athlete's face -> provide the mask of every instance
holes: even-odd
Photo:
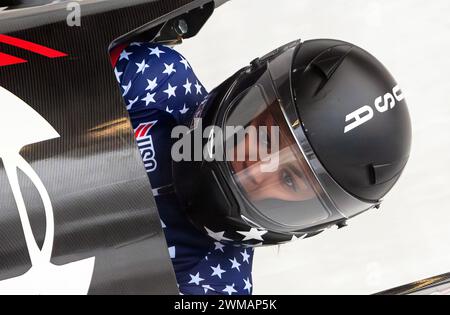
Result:
[[[249,124],[255,127],[267,126],[267,140],[262,138],[258,139],[261,135],[257,133],[248,133],[242,141],[235,146],[235,155],[231,165],[237,180],[245,191],[249,199],[253,202],[262,201],[268,199],[276,199],[286,201],[302,201],[311,199],[315,197],[314,191],[310,185],[307,176],[309,167],[298,149],[290,129],[286,123],[277,123],[283,117],[277,117],[282,113],[268,109],[264,111]],[[268,146],[267,152],[272,155],[278,154],[278,166],[268,172],[264,165],[268,162],[263,162],[259,153],[256,161],[251,161],[249,153],[253,147],[259,148],[261,145]],[[279,151],[275,152],[270,152],[271,144],[274,139],[271,139],[271,129],[276,125],[279,129]],[[245,161],[237,161],[237,152],[240,150],[245,150]]]

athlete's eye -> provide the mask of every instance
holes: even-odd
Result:
[[[298,191],[298,187],[291,173],[287,170],[283,170],[281,173],[281,177],[283,185],[288,188],[288,189],[293,191],[296,192]]]

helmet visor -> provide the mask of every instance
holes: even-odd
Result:
[[[226,116],[225,124],[227,129],[226,148],[227,156],[234,180],[241,193],[259,214],[278,224],[295,229],[307,227],[329,221],[334,214],[326,204],[326,198],[321,187],[297,143],[291,127],[288,123],[272,85],[269,74],[266,73],[253,85],[236,97],[232,103]]]

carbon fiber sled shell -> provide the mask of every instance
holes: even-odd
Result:
[[[151,188],[133,136],[133,131],[110,63],[108,48],[113,41],[152,21],[163,22],[206,4],[208,1],[169,0],[159,1],[131,0],[91,1],[79,1],[81,12],[81,27],[68,25],[66,19],[69,13],[66,2],[45,5],[44,1],[31,2],[11,1],[12,7],[0,10],[0,55],[2,62],[0,69],[0,134],[0,158],[0,292],[25,293],[30,289],[35,293],[146,294],[179,294]],[[27,218],[18,214],[28,214],[31,236],[27,232]],[[37,138],[45,129],[49,130],[48,137]],[[45,282],[45,291],[39,290]],[[50,253],[46,261],[45,250]],[[54,217],[54,227],[49,225]]]

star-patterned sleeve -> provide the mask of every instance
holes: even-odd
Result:
[[[153,109],[165,111],[173,116],[178,124],[184,124],[194,112],[196,107],[206,97],[206,91],[194,73],[191,67],[184,57],[170,47],[149,43],[132,43],[120,53],[115,70],[115,74],[120,86],[128,111],[132,117],[138,117]]]
[[[252,274],[253,250],[222,243],[226,240],[222,232],[207,231],[208,236],[192,225],[173,192],[159,194],[159,188],[164,189],[172,185],[171,151],[171,131],[174,126],[181,124],[187,125],[199,104],[207,97],[207,93],[193,72],[188,62],[176,51],[164,46],[147,43],[133,43],[117,54],[115,73],[120,85],[135,133],[138,146],[152,186],[169,252],[173,264],[181,294],[192,295],[247,295],[252,293]]]

